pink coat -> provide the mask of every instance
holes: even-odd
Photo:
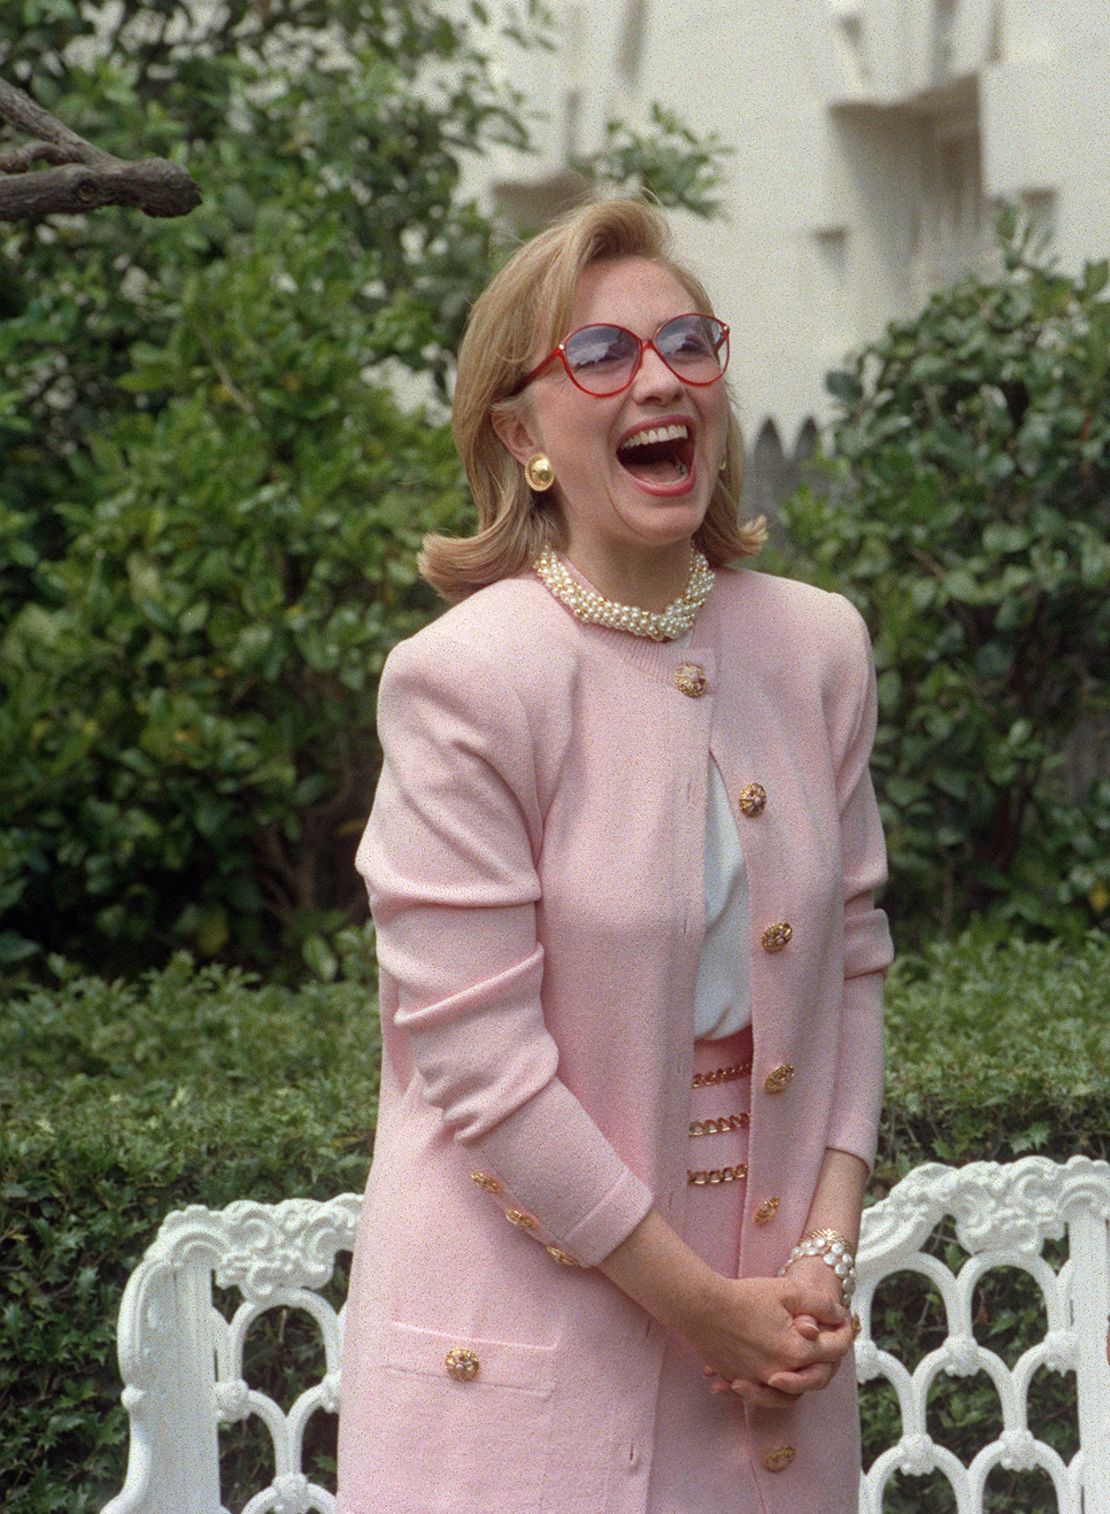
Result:
[[[359,855],[378,931],[383,1049],[380,1119],[346,1316],[340,1443],[340,1511],[359,1514],[643,1514],[650,1470],[655,1393],[666,1332],[593,1269],[654,1206],[679,1229],[685,1203],[694,988],[703,929],[707,757],[711,752],[733,797],[749,876],[754,1071],[741,1272],[774,1275],[802,1231],[824,1148],[833,1145],[873,1162],[882,1087],[881,989],[891,950],[886,920],[871,896],[886,874],[882,837],[867,765],[875,721],[874,676],[865,626],[845,598],[748,570],[722,573],[685,649],[579,623],[531,575],[499,582],[466,600],[391,653],[380,684],[383,773]],[[843,1369],[826,1393],[805,1395],[796,1409],[751,1413],[756,1479],[768,1514],[853,1510],[858,1480],[853,1374]],[[785,1470],[764,1470],[761,1454],[789,1441],[796,1453]]]

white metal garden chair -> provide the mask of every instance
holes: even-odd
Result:
[[[856,1304],[863,1322],[854,1357],[860,1383],[884,1377],[898,1398],[901,1432],[860,1477],[860,1514],[881,1514],[884,1489],[895,1472],[913,1478],[938,1471],[952,1486],[958,1514],[982,1514],[987,1476],[996,1468],[1045,1471],[1061,1514],[1110,1514],[1110,1371],[1105,1350],[1110,1303],[1110,1164],[1076,1156],[1064,1165],[1033,1156],[1010,1164],[973,1163],[959,1169],[932,1164],[914,1170],[864,1216]],[[271,1480],[248,1497],[240,1514],[335,1514],[334,1493],[310,1480],[301,1466],[305,1427],[313,1413],[339,1410],[342,1317],[320,1293],[332,1278],[336,1253],[352,1246],[361,1198],[349,1193],[325,1202],[295,1198],[272,1206],[243,1200],[216,1212],[197,1206],[170,1215],[128,1283],[121,1306],[118,1351],[132,1438],[125,1486],[102,1514],[227,1514],[220,1491],[219,1426],[257,1415],[274,1447]],[[273,1308],[306,1311],[321,1332],[325,1370],[285,1410],[243,1377],[244,1343],[254,1321]],[[1045,1333],[1010,1366],[974,1337],[973,1296],[983,1276],[999,1266],[1024,1269],[1044,1297]],[[940,1295],[947,1335],[910,1370],[895,1352],[876,1347],[870,1328],[876,1288],[899,1271],[920,1274]],[[930,1434],[926,1410],[930,1388],[941,1373],[962,1377],[985,1372],[997,1391],[1003,1428],[965,1464]],[[1029,1388],[1040,1368],[1075,1375],[1078,1452],[1066,1463],[1030,1422]],[[960,1249],[955,1272],[929,1243],[939,1224],[948,1222]],[[213,1283],[240,1295],[230,1319],[213,1304]],[[1043,1255],[1046,1242],[1064,1242],[1055,1266]]]

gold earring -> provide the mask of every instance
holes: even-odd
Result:
[[[544,492],[550,489],[555,481],[555,475],[553,467],[548,457],[542,453],[535,453],[526,463],[524,469],[527,481],[531,489],[536,492]]]

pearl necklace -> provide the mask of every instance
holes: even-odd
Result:
[[[548,546],[532,564],[533,569],[549,591],[583,621],[659,641],[674,640],[691,629],[714,584],[715,576],[703,554],[693,549],[689,579],[683,594],[660,612],[654,612],[608,599],[581,584],[554,550]]]

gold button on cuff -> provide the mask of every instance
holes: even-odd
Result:
[[[764,1081],[764,1091],[768,1094],[775,1094],[780,1093],[786,1089],[793,1079],[796,1070],[792,1064],[781,1064],[773,1069],[767,1075]]]
[[[776,1473],[784,1470],[792,1464],[795,1459],[796,1453],[794,1447],[787,1445],[772,1448],[763,1459],[763,1465],[768,1471]]]
[[[675,671],[674,680],[676,688],[685,695],[692,698],[699,698],[706,692],[708,680],[704,669],[701,665],[694,663],[683,663]]]
[[[538,1228],[538,1220],[528,1212],[513,1208],[506,1211],[506,1219],[515,1226],[531,1231]]]
[[[561,1248],[555,1245],[547,1245],[545,1248],[547,1252],[554,1260],[563,1265],[573,1267],[581,1265],[575,1258]]]
[[[761,814],[767,804],[767,792],[761,783],[753,782],[746,785],[740,792],[738,803],[740,811],[745,817],[754,818]]]
[[[772,1220],[779,1210],[781,1201],[779,1197],[773,1196],[760,1203],[753,1216],[754,1223],[761,1226],[767,1224]]]
[[[478,1357],[469,1348],[455,1347],[446,1353],[445,1364],[448,1374],[458,1382],[467,1382],[473,1380],[479,1372],[480,1364]]]
[[[689,1124],[689,1135],[692,1137],[725,1133],[747,1128],[751,1116],[746,1112],[727,1115],[713,1119],[694,1121]]]
[[[748,1166],[745,1162],[731,1166],[727,1166],[720,1169],[687,1170],[687,1183],[696,1186],[718,1185],[746,1179],[748,1172]]]
[[[691,1087],[696,1090],[704,1087],[717,1085],[737,1080],[750,1074],[752,1070],[752,1065],[750,1061],[745,1063],[731,1065],[703,1073],[697,1073],[693,1075]]]
[[[470,1174],[472,1180],[481,1188],[488,1193],[496,1195],[502,1193],[502,1184],[497,1178],[490,1174],[479,1171],[475,1171]]]
[[[763,929],[761,943],[764,950],[770,953],[776,953],[782,951],[791,939],[793,933],[791,925],[787,922],[777,922]]]

